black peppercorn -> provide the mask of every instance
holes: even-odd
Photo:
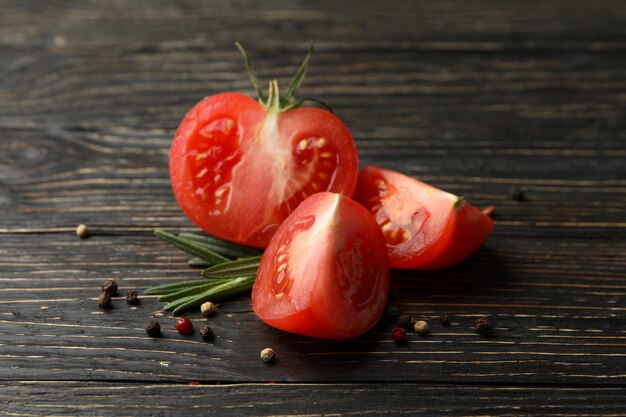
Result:
[[[161,327],[158,321],[154,319],[150,319],[147,323],[145,327],[145,331],[149,337],[160,337],[161,335]]]
[[[403,314],[404,315],[399,315],[396,321],[396,325],[408,331],[412,329],[412,322],[410,316]]]
[[[139,302],[139,300],[137,292],[134,290],[130,290],[127,292],[126,299],[128,304],[133,305],[137,305]]]
[[[207,325],[203,325],[201,328],[199,333],[204,341],[208,342],[214,339],[214,335],[213,331],[211,327]]]
[[[106,309],[111,308],[112,304],[111,294],[105,292],[100,295],[98,299],[98,304],[101,308]]]
[[[488,334],[491,330],[491,321],[489,317],[488,316],[484,316],[474,322],[474,327],[477,333],[478,333],[482,335]]]
[[[517,187],[513,189],[511,193],[511,198],[516,201],[524,201],[525,199],[525,195],[524,190],[518,187]]]
[[[388,304],[385,314],[385,316],[390,322],[394,322],[397,320],[399,312],[397,305],[393,304]]]
[[[117,296],[118,286],[115,280],[106,280],[102,286],[101,288],[102,292],[107,293],[111,296]]]
[[[441,314],[439,319],[442,325],[449,325],[449,318],[447,314]]]

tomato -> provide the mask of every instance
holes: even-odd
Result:
[[[282,224],[263,255],[252,292],[252,305],[255,312],[263,321],[272,326],[286,331],[319,338],[340,339],[355,337],[370,329],[380,318],[385,308],[389,290],[389,273],[386,246],[382,233],[374,219],[366,209],[351,199],[339,194],[323,192],[309,197]]]
[[[433,269],[449,267],[463,260],[476,250],[485,241],[493,226],[493,221],[486,215],[463,199],[397,172],[373,166],[367,166],[360,172],[355,199],[369,209],[382,229],[387,243],[390,267],[408,269]]]
[[[319,108],[302,108],[293,97],[304,74],[301,66],[295,87],[290,86],[287,96],[279,96],[277,82],[270,83],[269,98],[258,101],[240,93],[230,92],[213,95],[200,101],[185,116],[176,132],[170,152],[170,175],[174,194],[181,208],[193,222],[208,233],[242,244],[261,248],[265,247],[284,219],[309,195],[322,191],[330,191],[352,196],[358,176],[358,157],[352,136],[344,124],[330,112]]]

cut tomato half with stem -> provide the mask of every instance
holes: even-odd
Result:
[[[332,113],[324,109],[297,107],[303,102],[295,99],[295,95],[306,73],[310,52],[284,96],[279,94],[277,81],[270,82],[268,98],[264,97],[244,52],[246,64],[259,95],[258,101],[240,93],[228,92],[207,97],[198,103],[187,113],[176,131],[170,154],[170,176],[174,194],[181,208],[193,222],[208,233],[242,244],[257,247],[265,247],[284,219],[309,195],[322,191],[331,191],[352,196],[358,176],[358,157],[352,136],[344,124]]]
[[[286,331],[319,338],[342,339],[358,336],[372,327],[380,318],[385,308],[389,290],[389,271],[386,247],[382,232],[368,211],[350,198],[339,194],[324,192],[308,197],[282,224],[263,255],[252,292],[252,305],[255,312],[263,321],[272,326]]]
[[[493,221],[486,215],[463,199],[398,172],[369,165],[362,170],[359,177],[355,199],[367,208],[375,218],[382,230],[387,244],[390,266],[394,268],[407,269],[435,269],[449,267],[463,260],[481,246],[493,227]]]

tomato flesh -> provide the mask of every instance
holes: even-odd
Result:
[[[267,324],[286,331],[320,338],[341,339],[355,337],[370,329],[379,319],[385,309],[389,288],[389,273],[385,241],[379,227],[367,210],[349,198],[339,194],[323,192],[309,197],[282,224],[263,255],[252,293],[252,303],[255,313]]]
[[[367,166],[360,172],[355,199],[371,211],[383,232],[387,244],[390,266],[394,268],[409,269],[435,269],[448,267],[460,262],[480,247],[489,234],[493,226],[493,221],[487,216],[461,198],[436,188],[400,173],[373,166]]]
[[[298,108],[281,113],[268,112],[264,106],[247,96],[237,93],[223,93],[203,99],[187,113],[176,132],[170,153],[170,173],[174,194],[180,206],[190,219],[208,233],[245,245],[265,247],[284,219],[309,195],[322,191],[331,191],[349,195],[353,195],[358,173],[358,156],[350,133],[340,120],[327,111],[315,108]]]

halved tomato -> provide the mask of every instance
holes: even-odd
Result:
[[[279,94],[277,81],[271,81],[268,98],[263,96],[243,50],[241,49],[259,96],[259,101],[242,94],[230,92],[213,95],[197,103],[185,116],[176,132],[170,152],[170,175],[174,194],[181,208],[194,223],[210,234],[245,245],[265,247],[284,219],[309,195],[322,191],[330,191],[352,196],[358,175],[358,157],[352,136],[344,124],[330,112],[319,108],[298,107],[302,102],[295,99],[295,95],[305,75],[311,51],[283,97]]]
[[[389,274],[386,245],[380,228],[366,209],[349,198],[339,194],[324,192],[308,197],[282,224],[263,255],[252,293],[252,305],[255,312],[263,321],[272,326],[286,331],[319,338],[341,339],[355,337],[370,329],[380,318],[385,308],[389,289]]]
[[[480,247],[489,234],[493,226],[491,219],[462,198],[436,188],[400,173],[370,165],[364,168],[359,176],[355,200],[365,206],[374,215],[384,234],[388,250],[390,267],[406,269],[433,269],[449,267],[463,260]]]

